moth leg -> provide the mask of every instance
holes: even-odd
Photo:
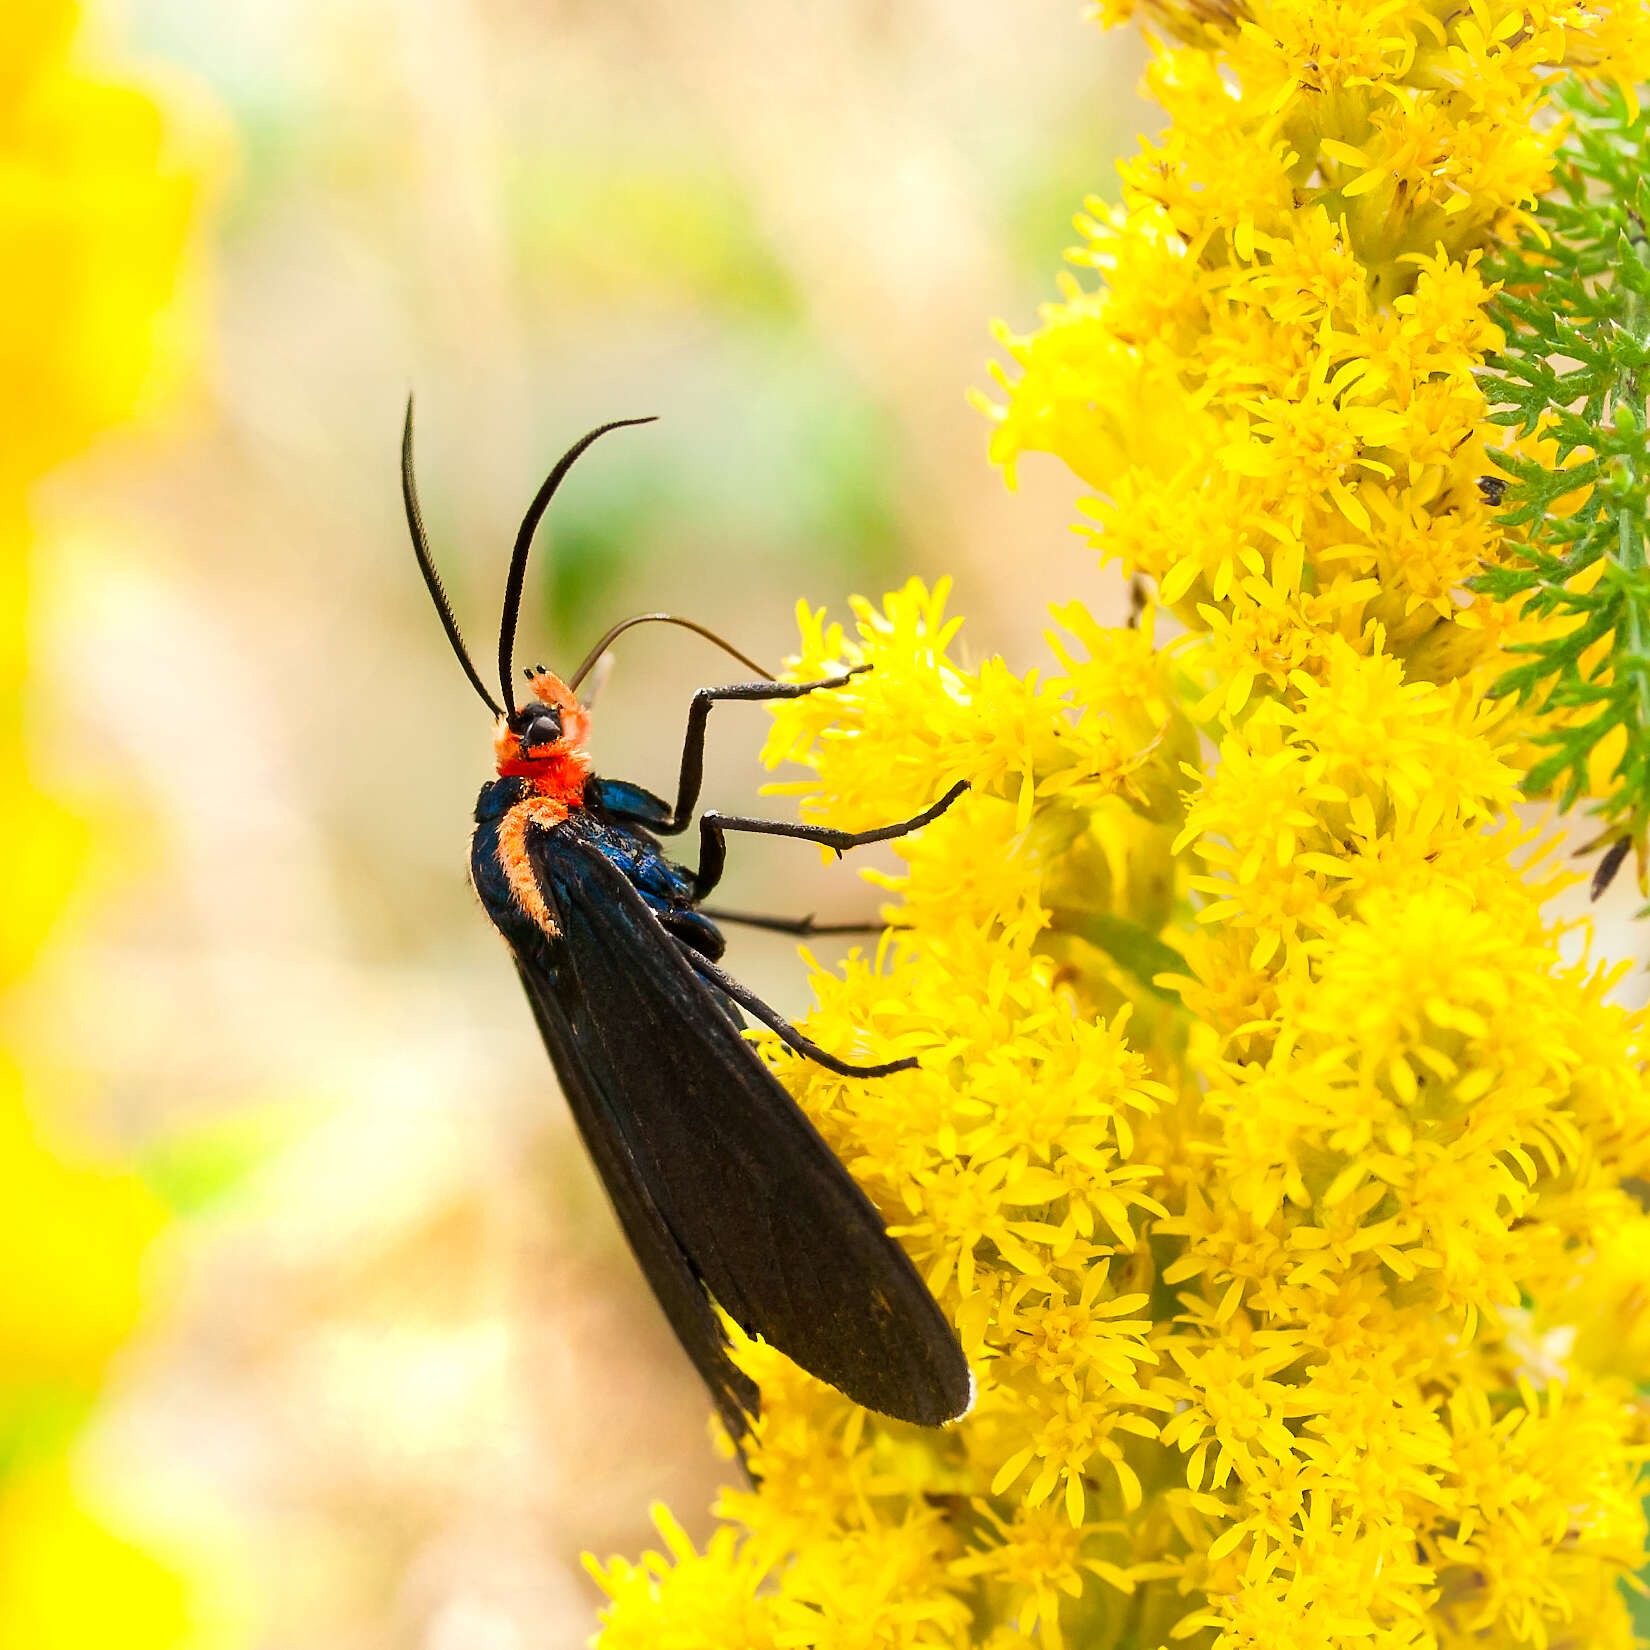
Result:
[[[831,848],[839,854],[851,848],[898,838],[930,822],[945,812],[969,786],[964,779],[955,783],[941,799],[918,815],[890,825],[861,832],[848,832],[805,824],[765,820],[707,812],[700,819],[700,865],[694,876],[694,900],[700,900],[718,884],[725,868],[726,848],[724,832],[735,831],[790,837]]]
[[[678,942],[714,962],[720,959],[726,948],[725,939],[709,915],[693,908],[653,912],[661,924]]]
[[[819,690],[840,688],[872,667],[864,664],[832,677],[804,683],[770,682],[739,683],[721,687],[700,689],[694,696],[689,709],[675,803],[666,817],[646,820],[649,829],[668,836],[685,830],[691,819],[702,785],[704,745],[711,706],[718,701],[772,701],[798,698]]]
[[[839,1075],[851,1077],[879,1077],[917,1067],[918,1061],[913,1057],[877,1065],[856,1065],[840,1060],[815,1044],[752,992],[706,958],[683,946],[683,954],[690,965],[709,984],[745,1009],[775,1032],[794,1051]]]
[[[885,926],[893,926],[873,920],[821,924],[812,914],[798,918],[739,912],[716,908],[696,908],[704,916],[717,923],[731,923],[801,937],[823,935],[880,933]]]

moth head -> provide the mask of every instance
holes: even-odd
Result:
[[[528,773],[575,764],[587,768],[584,750],[589,730],[589,711],[554,673],[540,667],[524,672],[532,697],[510,714],[499,718],[495,734],[495,750],[500,772]]]

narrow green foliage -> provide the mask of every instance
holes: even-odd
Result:
[[[1537,226],[1487,264],[1486,274],[1505,283],[1495,307],[1508,341],[1484,375],[1494,420],[1521,437],[1539,434],[1557,445],[1552,465],[1514,453],[1496,455],[1511,480],[1500,519],[1511,549],[1507,564],[1487,570],[1476,583],[1496,598],[1523,603],[1525,613],[1571,620],[1550,636],[1514,649],[1526,657],[1497,681],[1493,692],[1536,702],[1552,719],[1536,736],[1547,752],[1528,774],[1526,789],[1570,805],[1589,790],[1589,764],[1599,744],[1620,727],[1626,744],[1609,778],[1610,792],[1594,805],[1608,836],[1643,838],[1650,815],[1650,582],[1645,543],[1650,490],[1645,411],[1650,345],[1650,126],[1616,87],[1577,84],[1555,99],[1574,123],[1558,153],[1554,190],[1536,212]]]

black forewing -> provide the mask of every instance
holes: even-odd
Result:
[[[867,1408],[931,1426],[963,1414],[972,1398],[972,1379],[950,1325],[875,1210],[811,1124],[723,1013],[619,869],[567,825],[529,835],[529,857],[561,932],[543,943],[541,958],[517,956],[547,1046],[624,1227],[676,1330],[726,1416],[729,1400],[742,1401],[712,1313],[695,1305],[683,1271],[697,1278],[733,1320]]]
[[[755,1385],[726,1355],[727,1339],[702,1284],[606,1118],[601,1100],[585,1084],[581,1067],[555,1058],[567,1101],[635,1255],[679,1341],[704,1380],[721,1418],[736,1442],[748,1431],[748,1417],[757,1413],[758,1395]],[[566,1027],[549,1003],[545,974],[521,965],[517,966],[533,1012],[553,1056]]]

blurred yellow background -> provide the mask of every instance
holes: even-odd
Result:
[[[509,538],[547,464],[598,421],[657,412],[585,459],[556,504],[524,626],[523,659],[570,663],[609,621],[644,607],[685,611],[771,661],[792,645],[792,606],[952,571],[973,649],[1028,661],[1053,594],[1118,613],[1122,595],[1069,545],[1075,485],[1049,462],[1006,493],[964,392],[984,380],[992,316],[1024,328],[1051,287],[1072,214],[1150,115],[1135,98],[1136,43],[1082,28],[1075,0],[898,0],[834,6],[645,0],[133,0],[123,9],[29,0],[0,26],[0,230],[8,255],[4,351],[14,395],[0,465],[6,582],[7,1082],[0,1161],[0,1640],[9,1648],[255,1644],[281,1650],[520,1650],[581,1645],[595,1621],[578,1551],[639,1551],[650,1497],[702,1508],[727,1470],[710,1448],[704,1397],[633,1266],[576,1143],[506,957],[464,879],[468,808],[489,767],[489,726],[448,653],[408,552],[395,471],[402,399],[417,390],[424,511],[475,653],[489,654]],[[595,725],[599,769],[663,787],[673,772],[689,692],[727,666],[692,638],[666,631],[623,643]],[[857,916],[875,892],[798,845],[746,843],[726,887],[729,905]],[[738,810],[755,803],[762,713],[728,708],[712,727],[707,801]],[[803,977],[788,941],[740,934],[730,960],[780,1008],[800,1010]]]

